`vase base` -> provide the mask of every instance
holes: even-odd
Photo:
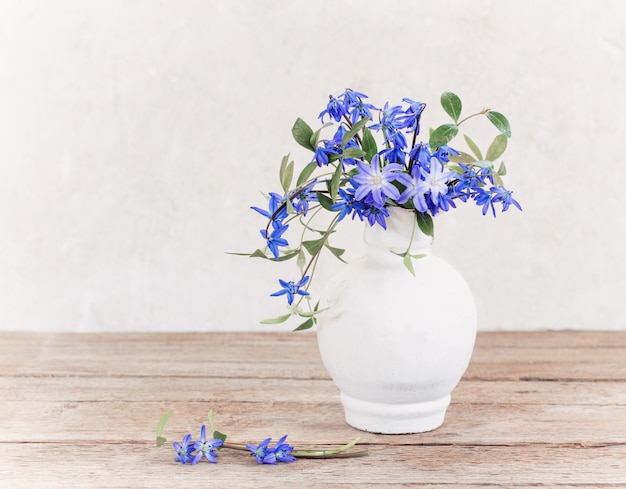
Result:
[[[451,399],[450,395],[431,401],[412,403],[380,403],[361,400],[347,395],[342,392],[340,396],[345,412],[346,422],[351,426],[360,430],[374,433],[389,434],[403,434],[427,432],[435,429],[443,424],[447,408]]]

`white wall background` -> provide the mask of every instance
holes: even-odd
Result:
[[[262,203],[259,192],[277,189],[277,167],[284,153],[300,154],[289,130],[298,115],[313,124],[328,95],[348,87],[365,92],[378,104],[407,96],[427,102],[426,127],[445,120],[437,99],[443,90],[459,93],[468,111],[489,106],[508,115],[514,134],[504,158],[510,171],[506,181],[524,207],[524,212],[510,211],[493,219],[472,205],[438,218],[435,251],[453,263],[469,281],[478,302],[481,329],[626,329],[626,292],[624,154],[626,83],[626,2],[589,0],[517,1],[487,0],[410,1],[148,0],[0,0],[0,330],[128,331],[133,330],[260,330],[258,319],[282,313],[283,300],[269,298],[282,274],[269,263],[226,255],[225,251],[250,251],[259,246],[260,219],[248,206]],[[486,145],[495,134],[479,123],[467,132]]]

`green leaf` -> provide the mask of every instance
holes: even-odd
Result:
[[[350,129],[344,136],[342,140],[342,149],[346,147],[347,143],[370,121],[368,118],[362,118],[353,125]]]
[[[215,428],[213,416],[213,412],[214,411],[210,410],[207,415],[210,428],[212,434],[215,430]]]
[[[429,143],[432,151],[436,151],[439,147],[446,144],[454,138],[458,132],[458,127],[454,124],[443,124],[434,130],[431,134]]]
[[[328,122],[325,124],[316,131],[313,134],[310,139],[310,144],[314,149],[317,145],[321,131],[325,128],[332,125],[332,122]]]
[[[220,432],[215,429],[215,427],[213,417],[213,411],[209,411],[208,416],[208,420],[211,431],[212,437],[213,438],[219,439],[223,441],[226,441],[227,435]]]
[[[503,154],[507,147],[507,138],[504,134],[500,134],[495,137],[493,141],[489,147],[486,154],[485,159],[492,162],[499,158]]]
[[[286,194],[289,192],[294,173],[294,161],[287,163],[288,156],[285,156],[281,164],[280,173],[280,177],[281,185]]]
[[[284,156],[283,157],[281,161],[280,170],[280,172],[279,173],[282,180],[282,175],[284,172],[287,164],[289,160],[289,154],[288,154]]]
[[[296,214],[296,211],[294,207],[291,199],[287,199],[285,202],[285,205],[287,212],[288,215],[292,215]]]
[[[366,155],[365,151],[355,147],[349,147],[344,150],[341,155],[341,158],[358,158],[362,157]]]
[[[330,185],[330,196],[333,202],[335,202],[338,195],[338,191],[341,179],[342,173],[342,164],[338,164],[336,169],[332,177]]]
[[[156,435],[156,446],[158,447],[162,445],[167,441],[166,438],[162,437],[162,433],[165,425],[169,418],[173,414],[174,410],[169,410],[163,415],[162,415],[157,424]]]
[[[286,253],[281,256],[276,260],[272,256],[271,258],[267,257],[267,258],[273,260],[271,261],[278,261],[280,262],[289,260],[297,256],[299,252],[299,250],[293,250],[293,251]]]
[[[331,246],[330,245],[326,243],[326,248],[338,259],[344,263],[348,263],[340,257],[345,253],[345,249],[338,248]]]
[[[292,331],[300,331],[310,329],[315,323],[315,318],[311,317],[301,324],[296,328]]]
[[[406,253],[403,260],[404,265],[410,273],[414,276],[415,276],[415,272],[410,254]]]
[[[328,196],[321,192],[316,192],[316,195],[320,204],[323,208],[327,210],[332,211],[333,200],[328,197]]]
[[[317,165],[316,161],[313,161],[308,164],[303,169],[298,177],[296,185],[298,187],[308,180],[317,167]]]
[[[298,117],[292,128],[292,134],[297,143],[309,150],[315,151],[315,147],[311,143],[311,137],[313,136],[313,132],[309,125],[305,121]]]
[[[482,160],[483,158],[482,154],[480,150],[477,145],[473,142],[474,141],[468,137],[470,136],[464,135],[464,138],[467,144],[470,149],[474,154],[478,160]]]
[[[462,108],[462,104],[460,98],[455,94],[451,92],[444,92],[441,97],[441,104],[444,109],[449,116],[453,119],[455,123],[458,123]]]
[[[227,437],[227,435],[220,432],[216,430],[214,430],[213,433],[213,438],[218,439],[224,441],[226,441]]]
[[[227,254],[237,256],[242,256],[251,257],[254,255],[249,253],[235,252],[224,252]],[[257,250],[258,251],[262,253],[260,254],[263,254],[262,251],[256,249],[255,254]],[[263,256],[265,256],[264,254]]]
[[[259,322],[262,324],[278,324],[282,323],[286,321],[290,318],[292,314],[290,313],[288,314],[283,315],[273,318],[264,319]]]
[[[365,127],[363,130],[362,147],[365,153],[365,158],[367,161],[371,161],[374,155],[378,153],[377,145],[376,141],[369,128]]]
[[[306,318],[310,318],[315,316],[329,309],[330,308],[326,308],[319,310],[316,307],[316,309],[310,312],[306,311],[301,312],[298,314],[302,317]]]
[[[332,163],[340,159],[341,157],[341,155],[333,153],[332,153],[328,155],[329,163]]]
[[[324,244],[325,240],[326,242],[326,237],[322,237],[322,238],[316,240],[312,240],[302,241],[302,244],[304,247],[309,253],[312,256],[316,254]]]
[[[502,161],[497,171],[493,176],[494,180],[494,184],[497,186],[503,186],[504,184],[503,179],[502,181],[502,176],[505,176],[507,172],[504,162]]]
[[[449,156],[449,160],[456,163],[472,163],[477,160],[470,154],[461,151],[459,155],[455,155],[451,154]]]
[[[461,175],[465,173],[465,171],[461,166],[457,165],[450,165],[446,166],[446,169],[454,171],[458,174]]]
[[[425,235],[430,236],[434,236],[434,225],[432,217],[426,213],[416,212],[416,216],[417,222],[419,228]]]
[[[306,264],[306,258],[304,252],[301,250],[299,250],[297,258],[297,264],[298,268],[303,269]]]
[[[473,163],[472,164],[479,167],[484,168],[493,169],[493,162],[485,160],[481,160]]]
[[[498,112],[492,111],[485,112],[488,119],[501,133],[510,138],[511,136],[511,130],[510,125],[508,121],[504,115]]]
[[[298,251],[299,250],[295,250],[280,256],[278,260],[275,260],[273,256],[269,257],[261,250],[257,248],[253,253],[249,254],[245,253],[233,253],[227,252],[227,254],[235,255],[240,256],[245,256],[253,258],[262,258],[274,261],[285,261],[290,259],[297,255]]]

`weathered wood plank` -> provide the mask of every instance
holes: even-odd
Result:
[[[556,331],[519,331],[515,332],[507,331],[479,332],[476,344],[478,348],[484,347],[488,349],[519,348],[545,349],[554,350],[562,348],[581,348],[585,349],[604,348],[626,348],[626,331],[588,331],[558,330]]]
[[[258,466],[244,452],[222,451],[218,465],[205,463],[195,466],[181,466],[173,462],[173,451],[164,447],[156,448],[140,444],[102,444],[81,443],[72,445],[54,444],[3,444],[4,452],[0,468],[3,483],[8,487],[36,487],[41,489],[63,487],[116,488],[205,487],[262,488],[290,487],[305,488],[335,487],[400,487],[404,485],[436,488],[491,487],[519,488],[537,486],[590,488],[601,487],[605,489],[622,487],[626,480],[626,447],[566,448],[535,446],[525,451],[518,447],[394,446],[371,445],[369,457],[357,459],[299,460],[294,465]]]
[[[192,376],[327,379],[328,375],[321,362],[314,334],[258,333],[254,334],[234,333],[204,334],[200,333],[144,335],[138,334],[103,334],[91,335],[69,334],[46,335],[27,333],[15,333],[0,336],[0,371],[6,375],[26,376],[51,375],[135,376],[141,374],[148,376]],[[480,333],[472,360],[465,377],[471,379],[502,380],[597,380],[626,381],[626,334],[612,332],[591,334],[554,332],[534,335],[503,333]]]
[[[330,379],[279,379],[196,377],[95,377],[91,376],[17,377],[4,377],[0,376],[0,388],[4,401],[117,401],[138,402],[159,400],[164,401],[204,401],[209,398],[216,402],[250,402],[253,391],[255,402],[284,401],[310,403],[337,402],[338,389]],[[453,403],[458,404],[500,404],[505,406],[532,404],[545,405],[626,405],[626,386],[620,382],[584,381],[553,382],[537,381],[488,381],[463,379],[453,393]],[[264,388],[258,389],[260,381]]]
[[[211,409],[216,413],[220,430],[253,439],[271,435],[274,422],[298,440],[310,440],[316,443],[344,443],[358,436],[369,443],[411,444],[508,445],[547,443],[591,446],[599,444],[626,444],[626,405],[591,406],[583,405],[517,405],[451,404],[444,426],[433,432],[416,435],[383,436],[359,432],[345,425],[342,408],[337,401],[326,402],[274,401],[219,402],[208,396],[205,402],[178,401],[174,402],[155,401],[137,402],[116,401],[104,402],[47,402],[17,401],[3,404],[0,421],[0,441],[27,441],[31,442],[62,441],[71,443],[88,439],[127,442],[133,440],[146,442],[153,439],[156,423],[165,410],[176,409],[176,415],[167,425],[168,438],[180,438],[188,432],[197,431]]]
[[[218,333],[212,332],[198,333],[60,333],[4,331],[0,334],[0,352],[6,344],[21,348],[37,347],[42,344],[65,344],[91,342],[100,344],[116,343],[122,338],[127,342],[139,345],[156,345],[160,348],[164,346],[186,345],[191,346],[206,342],[221,346],[228,345],[241,347],[243,345],[258,345],[282,343],[293,345],[302,343],[308,346],[311,337],[315,337],[315,331],[308,331],[295,333],[249,332]],[[479,332],[476,344],[477,348],[531,348],[535,349],[584,348],[626,348],[626,331],[565,331],[491,332]]]

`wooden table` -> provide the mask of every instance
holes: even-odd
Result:
[[[428,488],[527,488],[544,486],[573,489],[626,487],[626,332],[480,333],[470,368],[454,393],[445,424],[435,432],[413,435],[377,435],[356,431],[345,424],[337,390],[320,361],[314,333],[100,334],[0,333],[0,441],[0,488],[158,488],[162,487],[255,488],[423,487]],[[370,455],[362,458],[319,460],[301,459],[292,464],[256,465],[252,456],[240,451],[221,450],[218,465],[203,463],[194,466],[175,464],[171,442],[191,432],[196,439],[210,409],[214,412],[216,428],[235,440],[250,442],[285,433],[297,448],[343,444],[358,436]],[[158,449],[155,445],[156,421],[169,409],[176,410],[163,431],[169,442]]]

